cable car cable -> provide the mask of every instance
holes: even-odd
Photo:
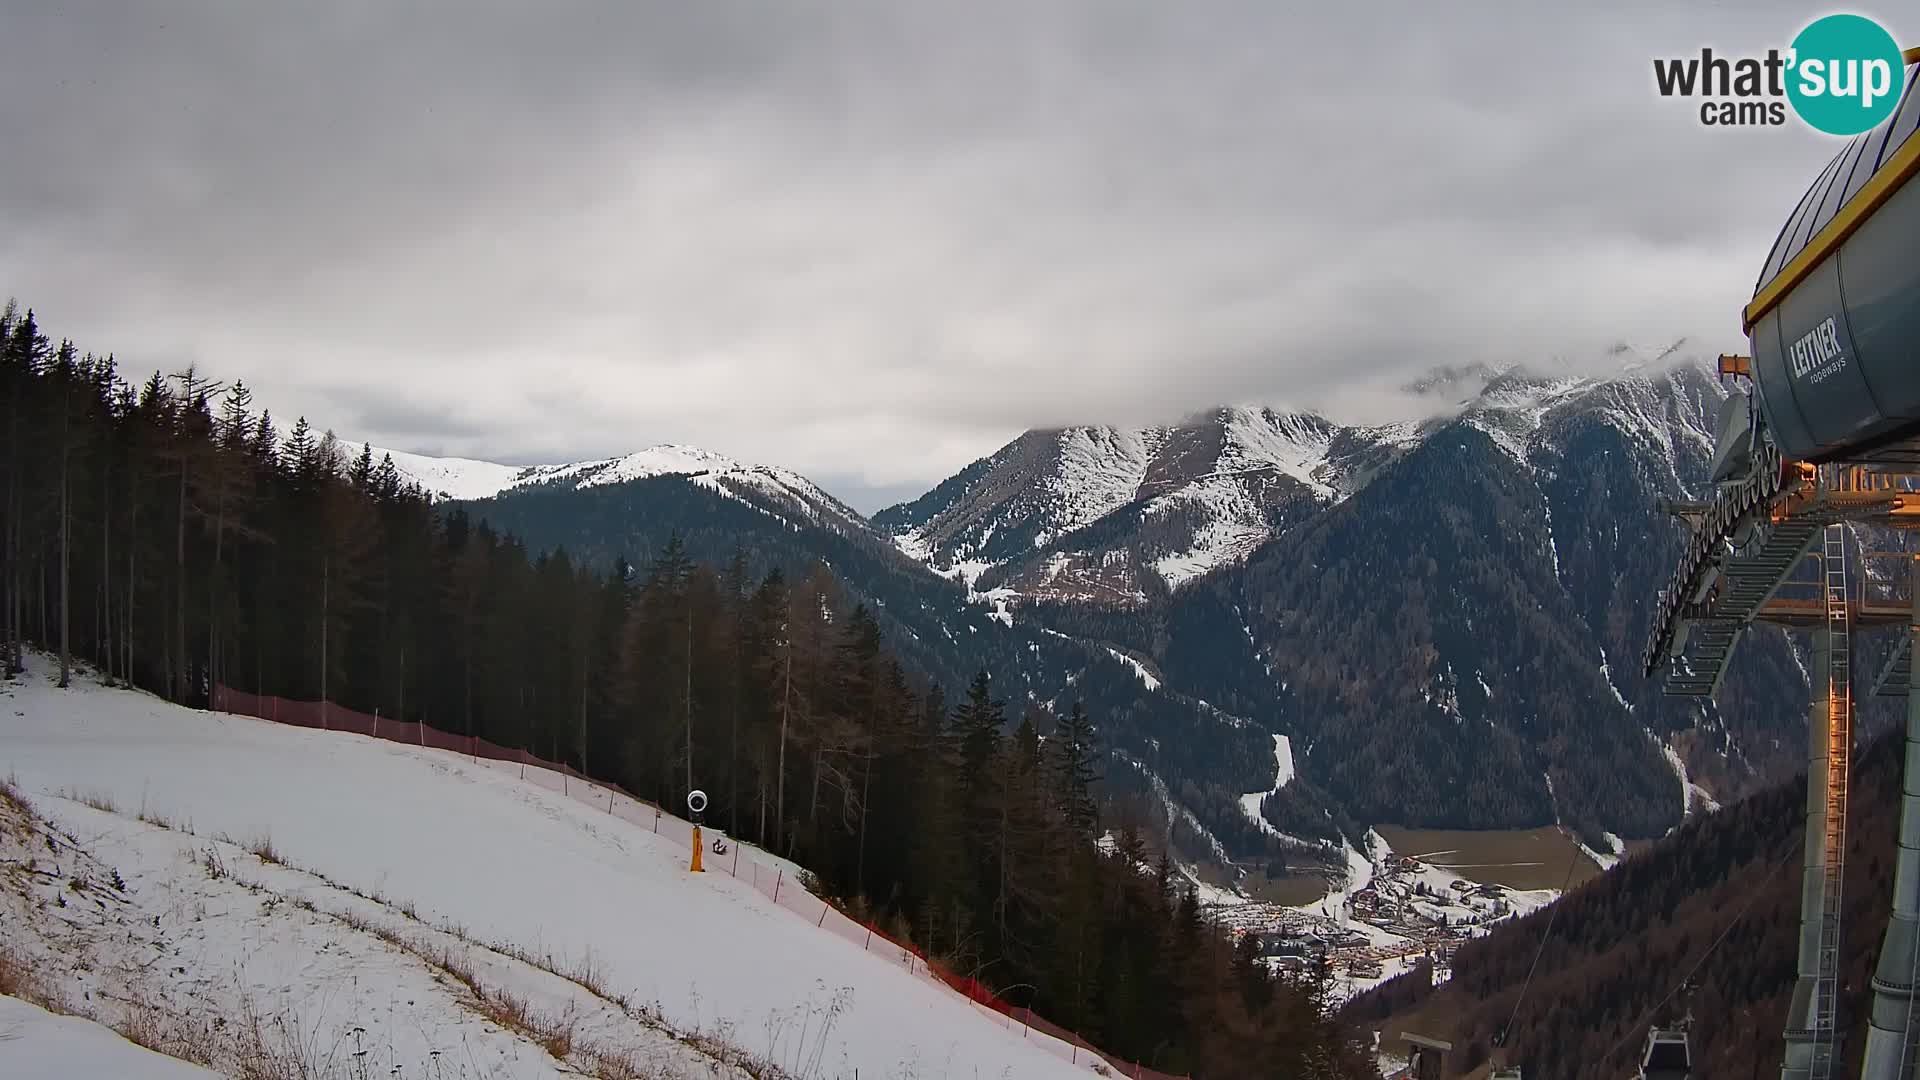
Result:
[[[1558,912],[1567,894],[1573,873],[1582,854],[1577,842],[1572,850],[1559,898],[1549,905],[1550,911],[1549,920],[1523,983],[1522,989],[1507,1023],[1498,1032],[1499,1045],[1504,1048],[1510,1040],[1514,1023],[1527,996],[1531,982],[1557,919]]]
[[[1604,1063],[1623,1047],[1629,1045],[1657,1011],[1673,999],[1693,978],[1723,942],[1730,931],[1743,918],[1781,870],[1794,861],[1800,852],[1791,849],[1779,858],[1770,872],[1761,882],[1762,887],[1751,889],[1746,901],[1723,928],[1701,956],[1674,987],[1661,999],[1642,1013],[1638,1019],[1628,1028],[1622,1038],[1596,1060],[1596,1064]]]

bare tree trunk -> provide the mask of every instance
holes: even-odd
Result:
[[[114,678],[114,639],[111,627],[112,618],[110,538],[111,534],[110,467],[102,466],[102,512],[101,516],[102,554],[99,588],[99,611],[97,629],[99,655],[103,658],[109,682]]]
[[[17,399],[10,393],[8,404],[8,486],[6,498],[5,549],[5,580],[6,594],[4,608],[0,608],[0,668],[9,679],[20,670],[22,655],[20,647],[21,622],[20,527],[22,484],[20,462],[19,415],[20,409]]]
[[[738,808],[739,714],[739,687],[738,636],[737,631],[734,635],[735,646],[731,655],[730,724],[730,738],[727,774],[729,818],[729,830],[736,838],[739,832]]]
[[[60,669],[59,686],[63,689],[70,687],[71,665],[70,617],[71,613],[70,594],[71,590],[70,563],[71,533],[70,477],[71,433],[70,405],[63,395],[59,506],[60,520],[60,583],[59,596],[60,618]]]
[[[784,817],[785,805],[784,801],[785,765],[789,725],[792,675],[792,649],[791,626],[789,626],[785,642],[785,657],[779,745],[777,769],[775,813],[776,817],[776,829],[784,838],[785,830]]]
[[[215,486],[221,489],[217,495],[215,523],[215,544],[212,565],[209,572],[208,589],[209,608],[208,615],[208,646],[207,651],[210,688],[220,677],[218,639],[220,619],[219,588],[222,560],[225,523],[225,496],[223,476],[218,470],[226,467],[226,462],[215,463]]]
[[[174,646],[176,653],[174,657],[174,670],[170,677],[172,699],[179,703],[185,699],[188,667],[186,653],[186,603],[187,589],[185,559],[185,529],[187,514],[187,487],[188,467],[183,450],[179,475],[176,532],[176,598]]]
[[[466,641],[464,664],[464,704],[466,731],[471,741],[474,737],[473,692],[474,643],[473,614],[470,607],[465,617]]]
[[[330,610],[330,554],[323,555],[323,580],[320,637],[320,689],[322,728],[327,728],[328,688],[328,646]]]
[[[132,491],[130,476],[129,537],[127,548],[126,607],[123,629],[124,652],[123,667],[127,681],[131,685],[134,680],[133,651],[134,642],[137,587],[136,579],[137,563],[137,493]]]
[[[810,799],[807,822],[810,833],[817,833],[817,816],[818,812],[822,757],[822,752],[817,748],[811,756]]]
[[[868,808],[872,767],[871,760],[872,749],[869,747],[863,775],[861,799],[861,810],[856,867],[856,881],[863,891],[865,886],[864,871],[865,843],[867,834]]]

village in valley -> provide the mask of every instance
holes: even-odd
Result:
[[[1396,854],[1374,834],[1372,858],[1348,848],[1347,881],[1316,903],[1296,906],[1248,900],[1213,889],[1203,893],[1203,912],[1237,939],[1254,934],[1262,957],[1274,970],[1324,972],[1333,980],[1335,997],[1345,999],[1413,969],[1423,960],[1430,961],[1436,983],[1449,978],[1451,957],[1461,942],[1487,932],[1493,925],[1534,912],[1559,897],[1555,889],[1522,889],[1470,879],[1448,865],[1459,857],[1456,851],[1434,851],[1415,856]]]

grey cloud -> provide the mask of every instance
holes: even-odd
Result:
[[[1738,347],[1737,312],[1775,229],[1832,146],[1795,128],[1716,133],[1652,90],[1651,57],[1781,44],[1809,15],[1794,5],[1341,5],[1122,2],[753,4],[711,0],[698,4],[83,4],[22,7],[0,26],[1,288],[40,308],[48,324],[139,369],[176,356],[249,383],[275,412],[404,448],[527,461],[607,454],[670,438],[833,477],[848,490],[927,484],[1030,425],[1163,420],[1225,401],[1354,402],[1433,364],[1600,355],[1611,342],[1695,339],[1703,350]]]

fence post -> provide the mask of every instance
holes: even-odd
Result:
[[[656,813],[653,831],[657,835],[659,831],[659,824],[662,812],[659,807],[656,806]]]
[[[784,873],[784,869],[782,866],[776,879],[776,885],[773,896],[773,900],[777,903],[779,890]]]
[[[739,859],[739,843],[737,839],[734,842],[734,857],[731,871],[733,876],[737,878],[737,866]]]
[[[379,710],[377,706],[373,713],[374,726],[373,727],[373,737],[379,739]]]
[[[825,915],[829,909],[829,905],[824,902],[822,904],[822,910],[818,920],[817,921],[817,927],[823,927]]]

